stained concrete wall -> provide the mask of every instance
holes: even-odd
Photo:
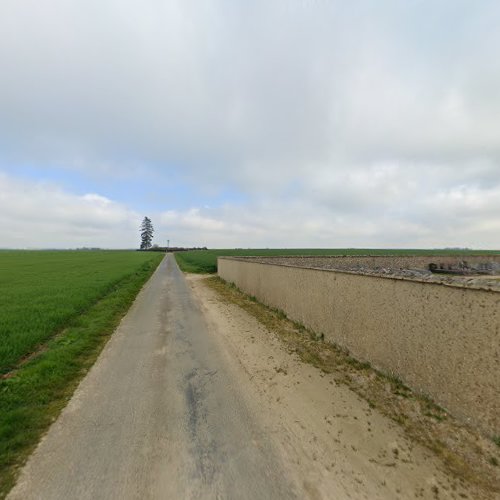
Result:
[[[500,345],[500,293],[496,292],[383,277],[254,262],[236,258],[219,258],[218,267],[220,276],[267,305],[281,309],[291,318],[324,335],[326,339],[347,348],[356,358],[368,361],[384,372],[395,374],[416,390],[428,395],[460,419],[471,423],[490,435],[500,435]]]

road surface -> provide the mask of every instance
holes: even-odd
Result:
[[[367,403],[345,385],[337,383],[333,375],[323,373],[284,346],[279,337],[238,306],[222,299],[199,278],[182,276],[172,255],[168,255],[148,282],[93,367],[24,468],[9,500],[134,499],[301,499],[370,500],[495,498],[472,489],[446,471],[441,461],[405,435],[403,429]]]
[[[93,368],[80,385],[69,404],[30,459],[9,499],[44,499],[159,499],[208,498],[269,499],[298,497],[293,482],[289,479],[280,459],[259,423],[255,412],[248,408],[226,362],[208,329],[183,275],[177,267],[173,255],[169,254],[146,285]]]

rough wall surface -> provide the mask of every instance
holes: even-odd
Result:
[[[500,293],[491,291],[375,276],[371,276],[335,271],[270,264],[235,258],[219,258],[218,265],[220,276],[267,305],[281,309],[292,319],[324,335],[326,339],[347,348],[356,358],[368,361],[384,372],[395,374],[416,390],[428,395],[462,420],[469,422],[491,435],[500,435],[500,388],[499,379],[500,357]]]
[[[249,260],[257,262],[268,263],[274,263],[282,265],[290,265],[296,267],[306,267],[328,269],[348,269],[356,266],[373,267],[388,267],[404,269],[415,268],[427,269],[430,263],[443,264],[455,264],[465,261],[472,264],[488,261],[493,262],[500,263],[500,255],[496,254],[487,254],[485,255],[455,255],[447,256],[443,255],[429,256],[410,256],[412,255],[391,256],[288,256],[230,257],[233,259]]]

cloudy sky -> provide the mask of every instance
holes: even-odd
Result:
[[[428,248],[443,247],[500,248],[500,3],[496,0],[251,0],[0,0],[0,247],[137,247],[140,221],[146,214],[154,222],[157,244],[220,247],[376,247]]]

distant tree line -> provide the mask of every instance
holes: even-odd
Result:
[[[185,251],[204,250],[208,250],[207,247],[163,247],[156,245],[152,245],[151,247],[145,250],[140,249],[143,251],[158,252],[181,252]]]

